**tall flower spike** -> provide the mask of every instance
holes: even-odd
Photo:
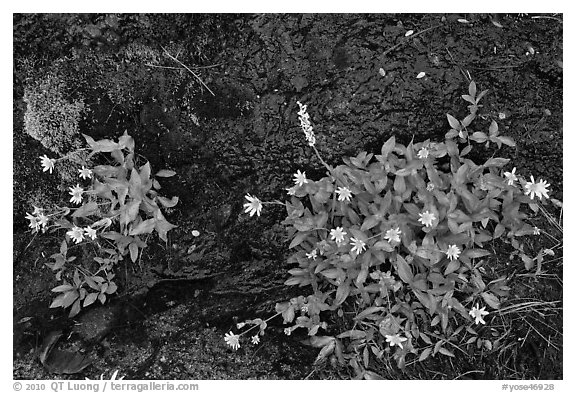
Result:
[[[309,114],[307,112],[307,106],[302,104],[298,100],[297,103],[299,105],[300,109],[298,113],[299,118],[302,130],[303,130],[306,136],[309,146],[314,146],[316,141],[312,126],[310,120]]]

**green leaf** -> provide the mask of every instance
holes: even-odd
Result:
[[[511,147],[515,147],[516,145],[516,144],[512,138],[505,136],[499,136],[498,138],[502,143],[507,145]]]
[[[380,220],[377,216],[373,215],[368,217],[364,220],[364,221],[361,227],[362,232],[363,231],[368,230],[372,228],[377,225],[380,221]]]
[[[377,242],[370,248],[376,250],[381,250],[389,252],[392,252],[394,249],[390,244],[389,242],[385,240],[382,240]]]
[[[335,300],[335,305],[341,305],[346,299],[349,295],[350,291],[350,283],[348,279],[338,286],[336,293]]]
[[[119,138],[119,145],[122,149],[125,148],[129,150],[129,151],[133,151],[134,149],[134,139],[125,131],[123,135]]]
[[[500,307],[500,302],[496,296],[488,292],[482,292],[481,295],[485,302],[493,309],[499,309]]]
[[[393,184],[394,189],[398,195],[400,195],[406,191],[406,186],[405,182],[404,177],[398,176],[396,176],[394,182],[394,186]]]
[[[366,332],[364,331],[359,330],[355,329],[351,329],[351,330],[346,331],[338,335],[337,338],[344,338],[348,337],[352,339],[353,340],[358,339],[362,339],[366,337]]]
[[[402,256],[398,255],[397,256],[396,261],[398,273],[400,277],[404,282],[408,284],[412,282],[413,278],[413,275],[410,267],[406,261]]]
[[[476,85],[474,81],[471,81],[469,85],[469,95],[472,97],[476,97],[477,89]]]
[[[289,249],[293,248],[302,243],[310,233],[311,232],[305,231],[307,232],[301,232],[297,233],[297,234],[291,242],[289,246]]]
[[[133,243],[130,243],[129,246],[130,255],[132,262],[136,262],[136,261],[138,257],[138,248],[137,244]]]
[[[529,271],[534,267],[534,259],[530,257],[524,253],[521,253],[520,256],[524,264],[526,270]]]
[[[462,125],[465,127],[468,127],[476,117],[476,115],[475,113],[471,113],[465,117],[462,121]]]
[[[445,270],[444,275],[447,275],[456,271],[460,268],[461,264],[459,263],[461,262],[456,259],[450,261]]]
[[[156,223],[156,219],[152,218],[140,222],[137,226],[132,229],[129,233],[130,236],[146,233],[151,233],[154,229]]]
[[[484,164],[485,167],[496,167],[501,168],[507,164],[510,160],[511,159],[499,158],[489,158]]]
[[[139,208],[141,202],[140,200],[136,200],[130,202],[126,205],[121,208],[120,213],[120,225],[126,225],[130,223],[135,220],[138,214]]]
[[[482,143],[486,142],[487,139],[488,141],[488,137],[485,133],[476,131],[478,132],[474,132],[470,138],[471,139],[475,141],[475,142]]]
[[[495,137],[498,136],[498,123],[497,125],[496,121],[492,120],[492,121],[489,128],[489,134],[491,137]]]
[[[95,140],[91,137],[87,135],[83,134],[82,134],[89,146],[94,149],[96,145],[96,144]]]
[[[455,357],[455,356],[452,352],[447,349],[443,347],[440,347],[438,351],[442,354],[451,357]]]
[[[370,315],[378,313],[384,310],[386,308],[382,307],[372,306],[364,310],[354,317],[355,320],[359,321]]]
[[[449,114],[446,115],[449,123],[452,129],[456,130],[460,130],[461,129],[461,125],[459,121],[451,115]]]
[[[108,287],[105,292],[105,293],[110,294],[112,294],[116,292],[118,287],[117,288],[117,284],[113,282],[110,282]]]
[[[488,251],[483,249],[479,249],[478,248],[474,249],[468,249],[464,250],[463,255],[468,257],[471,258],[479,258],[490,255],[492,254]]]
[[[65,292],[73,290],[75,287],[71,285],[65,284],[64,285],[60,285],[56,287],[51,290],[53,292]]]
[[[167,240],[167,232],[172,229],[176,228],[177,226],[170,223],[167,220],[163,219],[158,220],[158,218],[156,222],[155,228],[160,238],[166,242]]]
[[[110,140],[106,139],[96,141],[94,146],[91,146],[95,152],[111,152],[113,151],[121,148],[119,144]]]
[[[303,277],[299,276],[297,277],[292,277],[288,279],[284,282],[284,285],[288,286],[297,285],[301,284],[303,281]]]
[[[151,167],[149,162],[145,162],[147,163],[140,167],[140,178],[142,183],[144,184],[149,180],[150,180]]]
[[[476,104],[476,102],[474,98],[472,96],[468,95],[462,95],[461,98],[468,102],[472,104]]]
[[[383,145],[381,149],[381,156],[377,156],[377,159],[382,162],[386,161],[389,154],[389,153],[393,151],[396,145],[395,137],[393,136],[387,140]]]
[[[432,348],[425,348],[420,355],[419,359],[417,359],[421,362],[425,360],[429,357],[432,352]]]
[[[83,306],[86,307],[90,305],[96,301],[99,293],[93,292],[91,293],[89,293],[84,300]]]
[[[86,204],[77,209],[72,215],[74,217],[84,217],[92,215],[96,215],[99,211],[98,204],[95,202],[90,202]]]
[[[163,206],[167,208],[171,208],[175,206],[178,202],[179,201],[179,197],[175,196],[170,199],[160,196],[158,196],[157,199]]]

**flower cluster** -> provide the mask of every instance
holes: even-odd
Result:
[[[94,241],[97,237],[97,231],[93,228],[89,226],[84,228],[79,227],[75,225],[70,230],[65,233],[77,244],[81,243],[85,237],[89,238]]]
[[[312,126],[310,121],[310,117],[307,111],[307,105],[303,105],[298,100],[297,103],[300,108],[298,115],[300,121],[301,127],[305,134],[307,142],[308,142],[309,146],[314,146],[316,141]]]
[[[103,304],[116,290],[114,267],[129,254],[131,261],[136,262],[147,245],[143,236],[156,231],[160,239],[167,241],[167,232],[175,227],[165,219],[161,209],[174,207],[178,202],[177,196],[169,199],[159,195],[160,185],[156,177],[172,177],[176,172],[169,170],[160,170],[153,177],[149,161],[141,165],[139,155],[134,154],[134,139],[125,132],[116,142],[108,139],[96,141],[89,136],[83,135],[89,147],[75,151],[56,159],[44,155],[39,157],[42,171],[52,173],[57,162],[68,160],[81,165],[77,173],[80,178],[76,184],[68,188],[71,202],[75,207],[58,207],[46,214],[42,208],[34,207],[34,212],[25,215],[33,232],[50,230],[64,234],[59,251],[49,257],[55,261],[46,264],[63,283],[52,290],[58,294],[49,307],[70,308],[69,317],[77,315],[82,307],[86,307],[98,300]],[[106,247],[81,248],[92,258],[67,256],[69,243],[78,245],[86,241],[95,241],[100,238],[106,239]],[[110,165],[99,165],[91,169],[78,152],[90,149],[89,158],[98,153],[110,153],[114,159]],[[92,261],[98,264],[99,268],[93,272]],[[198,231],[192,231],[193,236],[201,235]],[[144,206],[143,200],[150,201]]]
[[[390,353],[402,368],[407,353],[420,354],[420,360],[437,353],[454,356],[442,342],[432,343],[427,334],[440,335],[455,331],[454,323],[469,324],[467,332],[475,332],[469,325],[486,324],[487,308],[499,309],[501,299],[509,290],[504,281],[484,284],[473,259],[489,255],[483,244],[505,234],[511,238],[540,233],[540,229],[524,222],[526,215],[520,208],[523,203],[535,211],[534,197],[549,199],[549,183],[543,180],[526,181],[513,169],[509,172],[502,169],[511,160],[493,157],[480,164],[464,157],[453,137],[484,143],[489,140],[497,144],[515,146],[511,138],[498,135],[496,123],[492,123],[488,134],[476,132],[469,136],[467,128],[479,107],[475,85],[471,83],[467,100],[473,113],[462,122],[448,115],[451,129],[444,142],[412,142],[407,146],[396,142],[394,136],[384,143],[378,156],[362,152],[355,157],[343,158],[344,164],[333,168],[324,162],[315,148],[316,155],[328,170],[327,176],[315,182],[299,170],[294,175],[294,185],[286,190],[291,197],[285,204],[288,216],[284,221],[291,238],[289,249],[295,250],[288,261],[293,267],[285,285],[312,286],[314,300],[303,305],[293,299],[276,307],[284,319],[286,336],[302,326],[316,339],[314,346],[321,348],[319,358],[328,356],[338,348],[348,347],[341,341],[350,339],[350,347],[370,336],[370,353],[381,359],[383,353]],[[353,304],[356,311],[355,320],[362,321],[351,330],[326,337],[326,322],[321,322],[320,311],[341,310]],[[314,147],[315,139],[305,105],[298,102],[300,123],[310,145]],[[245,213],[258,214],[263,204],[258,198],[246,195]],[[417,327],[422,339],[414,335],[414,315],[423,308],[430,317]],[[450,157],[449,169],[438,166],[437,159]],[[234,348],[238,345],[231,333],[225,341]],[[421,340],[432,347],[418,349]],[[481,307],[478,300],[486,302],[486,307]]]
[[[42,232],[46,232],[49,221],[48,217],[44,213],[44,209],[34,206],[34,210],[32,214],[28,213],[26,215],[26,219],[30,220],[29,225],[33,232],[38,232],[41,228]]]

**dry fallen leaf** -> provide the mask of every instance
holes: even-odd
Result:
[[[415,77],[418,79],[423,78],[426,74],[425,72],[421,72]]]

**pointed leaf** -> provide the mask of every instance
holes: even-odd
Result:
[[[172,170],[162,169],[155,174],[155,176],[160,177],[171,177],[177,174],[176,173],[176,172]]]
[[[408,284],[412,282],[413,278],[413,275],[410,267],[406,261],[402,256],[398,255],[397,256],[396,261],[398,273],[400,277],[404,282]]]
[[[452,129],[456,130],[460,130],[461,129],[461,125],[459,121],[456,118],[449,114],[446,115],[449,123]]]

